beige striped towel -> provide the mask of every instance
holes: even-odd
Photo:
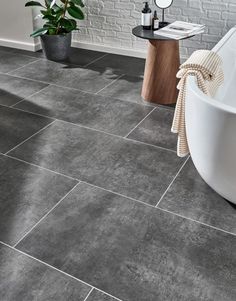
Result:
[[[186,135],[185,118],[185,107],[186,85],[186,81],[189,75],[195,76],[198,86],[203,92],[209,96],[213,97],[217,91],[218,87],[223,83],[224,79],[222,68],[222,61],[218,54],[212,51],[206,50],[196,50],[191,56],[185,63],[180,66],[180,70],[177,74],[177,78],[181,78],[177,87],[179,90],[179,94],[177,102],[172,126],[171,131],[178,134],[177,154],[180,158],[188,155],[189,151],[187,139]]]

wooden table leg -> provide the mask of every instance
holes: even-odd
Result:
[[[142,96],[145,101],[161,104],[171,104],[176,103],[178,92],[176,87],[178,82],[176,75],[180,66],[179,45],[179,41],[159,40],[150,40],[149,43],[148,55],[147,55],[142,93]]]

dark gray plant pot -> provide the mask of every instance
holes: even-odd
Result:
[[[58,35],[45,35],[41,36],[41,41],[43,50],[45,55],[48,60],[59,61],[66,60],[69,56],[70,51],[71,47],[71,39],[72,35],[70,31],[70,33]]]

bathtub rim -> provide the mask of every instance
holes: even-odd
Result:
[[[236,31],[236,25],[230,29],[222,38],[214,47],[212,50],[213,51],[217,53],[226,43],[232,36]]]
[[[223,111],[228,113],[235,114],[236,116],[236,108],[226,104],[224,104],[214,98],[212,98],[202,92],[197,85],[196,78],[193,76],[189,76],[187,80],[188,91],[189,91],[193,93],[199,98],[210,106],[212,106]]]
[[[194,93],[196,95],[203,101],[208,104],[208,105],[213,106],[228,113],[235,114],[236,114],[236,109],[232,106],[223,103],[213,97],[212,98],[208,96],[201,91],[197,85],[197,84],[196,80],[194,76],[189,76],[187,80],[187,85],[190,91]],[[230,29],[226,35],[220,40],[212,50],[213,51],[217,53],[225,44],[232,36],[232,35],[236,33],[236,26],[234,26],[234,27]]]

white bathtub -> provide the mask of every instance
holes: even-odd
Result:
[[[215,97],[211,98],[202,93],[197,86],[194,77],[189,78],[187,84],[186,107],[186,129],[190,152],[195,166],[201,176],[209,186],[213,188],[216,192],[229,201],[236,204],[236,27],[229,31],[223,39],[214,47],[213,51],[217,52],[221,57],[223,61],[223,66],[225,77],[225,82],[220,88]]]

